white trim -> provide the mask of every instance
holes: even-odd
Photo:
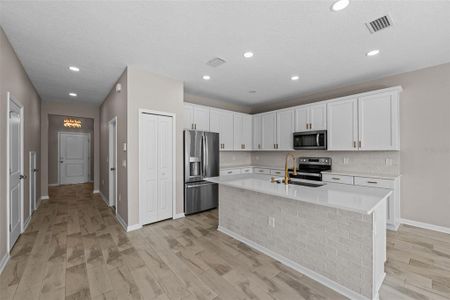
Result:
[[[80,183],[85,183],[92,182],[90,177],[91,177],[90,171],[91,167],[91,156],[90,158],[91,150],[91,133],[89,132],[79,132],[63,131],[59,131],[57,132],[58,142],[58,152],[57,163],[58,169],[57,167],[58,173],[58,185],[61,185],[61,169],[60,171],[61,165],[60,161],[61,155],[60,156],[61,140],[61,134],[83,135],[88,137],[88,152],[87,169],[88,169],[86,181]],[[78,183],[68,183],[71,184],[80,184]],[[48,186],[50,186],[49,183]]]
[[[115,117],[111,119],[108,123],[108,193],[109,197],[107,198],[110,198],[111,190],[110,180],[111,176],[110,155],[110,149],[111,145],[109,140],[110,136],[111,125],[114,123],[116,125],[114,126],[115,132],[115,146],[114,144],[115,152],[115,172],[114,199],[111,199],[113,202],[115,209],[115,214],[117,214],[118,201],[118,184],[117,180],[118,176],[118,158],[117,160],[118,154],[118,138],[117,140],[118,134],[118,119],[116,115]],[[109,203],[108,206],[111,206],[111,203]]]
[[[220,226],[219,226],[217,230],[249,246],[265,254],[287,266],[326,286],[343,295],[351,299],[362,300],[366,300],[368,298],[349,289],[334,281],[299,264],[256,243],[234,232]]]
[[[6,152],[6,182],[7,192],[6,190],[7,210],[6,226],[7,232],[7,254],[9,255],[11,249],[10,240],[10,232],[9,228],[10,222],[10,210],[9,206],[10,202],[10,175],[9,171],[10,167],[10,142],[9,144],[10,136],[9,116],[10,108],[10,101],[14,102],[16,105],[20,107],[20,116],[21,120],[20,124],[21,140],[20,152],[21,156],[21,174],[24,174],[24,111],[24,107],[22,104],[12,97],[10,92],[7,92],[7,105],[6,114],[7,126],[6,130],[7,132],[6,145],[7,143]],[[24,185],[22,181],[21,186],[21,213],[20,211],[21,219],[21,233],[23,233],[24,217],[23,213],[24,209]]]
[[[100,190],[93,190],[93,194],[100,194],[101,193]]]
[[[183,213],[178,213],[177,215],[176,213],[173,217],[173,219],[175,219],[184,218],[185,216],[185,214]]]
[[[387,223],[386,226],[387,229],[393,231],[398,231],[398,229],[400,225],[400,223],[394,224],[396,225]]]
[[[131,225],[127,227],[127,232],[128,232],[140,229],[143,227],[141,224],[133,224],[135,225]]]
[[[100,191],[99,193],[101,197],[104,201],[109,208],[109,201],[108,200],[102,192]]]
[[[118,222],[123,228],[126,232],[128,232],[140,229],[142,228],[142,225],[138,224],[130,225],[132,226],[127,226],[126,223],[119,214],[116,214],[115,217]]]
[[[177,162],[176,157],[176,151],[177,147],[176,140],[176,114],[174,113],[164,112],[146,109],[142,109],[138,109],[139,131],[141,130],[141,114],[149,114],[165,116],[172,118],[172,137],[173,141],[172,148],[172,180],[173,184],[172,214],[172,218],[177,215],[176,210],[176,187],[177,183],[176,176],[177,172],[176,171]],[[138,134],[138,157],[140,157],[141,151],[140,134]],[[140,212],[139,213],[139,225],[142,227],[143,224]],[[139,178],[141,178],[141,163],[139,163],[139,168],[138,170],[139,174]],[[138,192],[138,200],[139,206],[141,202],[140,196]],[[138,190],[139,192],[139,181],[138,183]]]
[[[10,258],[10,255],[7,253],[5,253],[5,254],[0,261],[0,274],[2,273],[8,262]]]
[[[435,231],[445,233],[450,234],[450,228],[448,227],[441,226],[427,223],[415,221],[407,219],[402,219],[404,218],[400,219],[400,223],[403,224],[409,225],[421,228]]]
[[[53,184],[48,184],[48,187],[55,187],[61,185],[58,183],[51,183]]]
[[[27,228],[30,223],[31,219],[31,214],[24,222],[24,227],[23,232],[25,232]]]
[[[49,200],[49,196],[48,195],[46,196],[41,196],[39,200],[40,201],[45,200]]]

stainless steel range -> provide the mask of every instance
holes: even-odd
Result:
[[[290,178],[310,180],[317,181],[322,181],[322,176],[321,172],[331,170],[332,161],[331,158],[323,157],[299,157],[298,160],[298,164],[297,175],[293,175],[292,169],[290,170],[289,175]]]

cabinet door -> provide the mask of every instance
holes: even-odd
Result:
[[[310,129],[313,130],[325,130],[327,129],[326,122],[326,104],[314,104],[316,105],[311,105],[309,108],[309,117]]]
[[[222,136],[223,150],[233,150],[234,141],[233,140],[234,131],[233,118],[233,112],[227,111],[222,111],[220,115],[220,129],[221,129],[220,133]]]
[[[275,149],[277,148],[275,147],[276,141],[276,113],[274,112],[270,113],[262,114],[261,119],[262,117],[261,123],[262,121],[262,149],[268,150]]]
[[[357,150],[357,136],[358,138],[357,129],[357,99],[355,98],[327,103],[328,142],[328,150]]]
[[[276,139],[277,149],[289,150],[293,150],[293,143],[294,121],[294,110],[284,110],[276,113],[277,114]]]
[[[187,104],[185,102],[184,107],[183,119],[184,129],[193,129],[194,119],[194,110],[193,105]]]
[[[209,131],[210,131],[210,121],[209,108],[201,106],[194,106],[193,109],[193,118],[196,130]]]
[[[397,97],[392,94],[382,94],[378,95],[375,95],[358,98],[359,124],[359,136],[360,150],[398,150],[399,146],[398,137],[398,122],[399,118]]]
[[[262,119],[261,115],[253,115],[253,149],[255,150],[262,149]]]
[[[253,126],[252,121],[252,116],[244,113],[243,118],[243,124],[242,137],[242,141],[245,150],[251,150],[252,148],[252,135],[253,129],[252,131]]]
[[[301,132],[309,130],[309,125],[308,127],[309,121],[308,114],[309,110],[307,106],[301,106],[303,107],[296,108],[295,111],[295,132]]]
[[[237,150],[242,150],[243,148],[243,114],[236,113],[235,112],[233,117],[234,119],[233,126],[234,124],[234,149]]]

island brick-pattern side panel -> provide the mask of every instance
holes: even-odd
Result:
[[[219,216],[219,226],[242,236],[307,268],[326,277],[368,298],[372,298],[373,250],[373,224],[372,215],[364,215],[343,210],[331,208],[234,188],[220,185]],[[269,226],[268,217],[275,217],[275,227]]]

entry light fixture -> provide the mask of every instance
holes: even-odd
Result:
[[[380,52],[380,50],[379,49],[375,49],[373,50],[372,50],[366,53],[366,56],[374,56],[379,54]]]
[[[82,123],[81,120],[69,118],[65,118],[67,119],[64,119],[64,127],[71,128],[80,128],[82,127]]]
[[[203,78],[205,80],[209,80],[212,78],[208,75],[203,75],[202,79]]]
[[[293,75],[292,77],[291,75],[291,80],[294,81],[295,81],[299,80],[299,76],[297,75]]]
[[[243,55],[245,58],[250,58],[254,56],[254,53],[250,51],[245,52]]]
[[[77,97],[77,93],[75,93],[71,92],[70,94],[69,92],[69,96],[73,97]]]

